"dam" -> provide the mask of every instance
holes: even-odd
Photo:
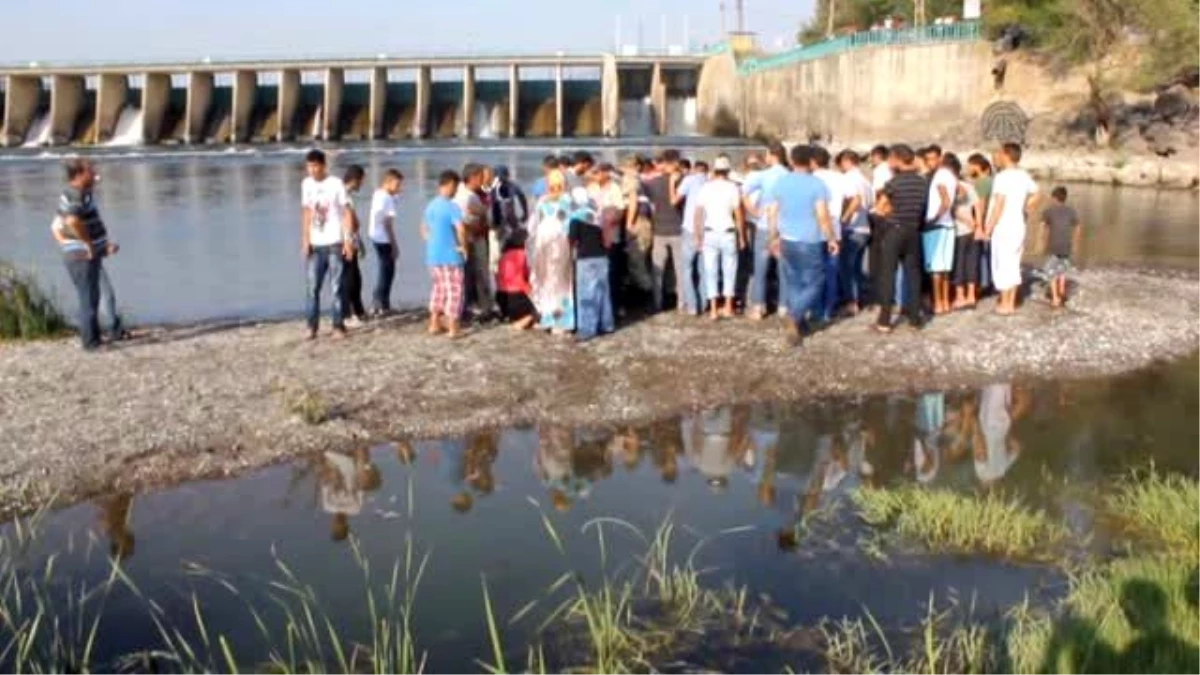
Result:
[[[7,147],[271,143],[277,142],[402,140],[432,138],[639,137],[694,134],[697,86],[706,56],[699,54],[618,55],[604,54],[570,55],[561,53],[547,56],[391,57],[381,54],[373,58],[230,61],[203,60],[191,63],[38,64],[0,66],[0,145]]]

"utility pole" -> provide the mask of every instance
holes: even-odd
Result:
[[[926,17],[925,0],[914,0],[914,25],[918,27],[925,25],[927,21]]]
[[[836,0],[826,0],[827,23],[826,30],[826,37],[832,37],[835,29],[836,4]]]
[[[721,39],[725,39],[728,32],[727,19],[727,9],[725,0],[720,0],[719,4],[720,18],[720,27]]]
[[[744,0],[737,0],[736,7],[736,19],[737,31],[740,33],[745,33],[746,29],[745,25],[744,4]]]

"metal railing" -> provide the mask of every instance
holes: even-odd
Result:
[[[739,64],[739,74],[747,75],[791,64],[820,58],[863,47],[969,41],[979,40],[982,36],[980,21],[966,21],[957,23],[897,29],[886,29],[862,31],[849,35],[841,36],[768,56],[746,59]]]

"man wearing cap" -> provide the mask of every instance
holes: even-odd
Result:
[[[77,294],[78,306],[77,318],[83,348],[89,351],[101,347],[101,340],[98,314],[101,292],[101,279],[103,275],[103,258],[118,252],[118,246],[109,240],[106,228],[94,202],[93,192],[98,176],[90,162],[84,159],[75,159],[66,164],[67,185],[60,198],[56,213],[61,224],[55,228],[55,236],[62,250],[66,267]],[[122,332],[119,319],[114,312],[112,318],[112,335],[116,340]]]
[[[705,291],[712,302],[710,317],[715,320],[721,317],[731,318],[734,313],[734,291],[736,278],[738,251],[744,248],[746,235],[741,193],[737,185],[728,179],[733,166],[727,155],[719,155],[713,165],[714,179],[706,183],[700,191],[695,212],[695,233],[697,248],[703,251],[703,260]],[[726,303],[721,306],[722,297]]]

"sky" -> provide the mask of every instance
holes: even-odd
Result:
[[[6,0],[0,63],[136,60],[187,60],[257,57],[301,58],[333,55],[515,53],[558,51],[609,51],[614,49],[618,16],[622,25],[622,44],[636,44],[640,22],[642,47],[653,50],[662,46],[662,16],[668,16],[668,44],[684,44],[685,14],[693,46],[714,42],[720,33],[720,0],[319,0]],[[760,33],[760,44],[768,48],[780,47],[812,13],[815,0],[745,0],[747,28]],[[726,0],[731,28],[735,0]]]

